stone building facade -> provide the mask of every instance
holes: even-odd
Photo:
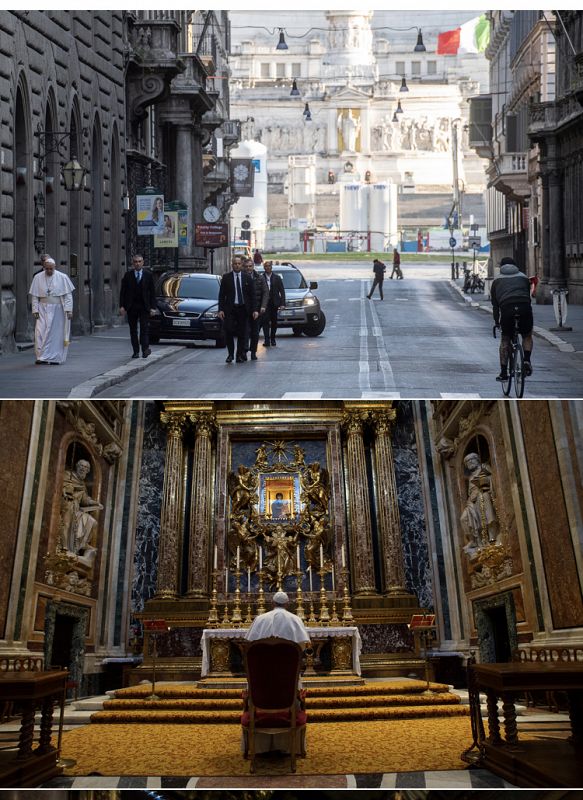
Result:
[[[0,347],[5,351],[31,339],[33,326],[28,294],[31,277],[40,268],[39,255],[47,250],[56,260],[57,268],[66,268],[75,286],[73,330],[80,333],[111,323],[117,302],[121,266],[125,261],[122,197],[125,180],[124,12],[77,11],[73,12],[1,11],[0,16],[0,91],[1,97],[2,242],[0,248]],[[66,192],[59,169],[74,156],[88,170],[82,191]]]

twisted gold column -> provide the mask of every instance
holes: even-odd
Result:
[[[383,563],[384,593],[390,595],[406,593],[404,566],[401,538],[400,522],[391,438],[391,427],[396,417],[396,410],[392,408],[388,410],[375,411],[371,414],[375,435],[375,457],[377,477],[376,499]]]
[[[188,577],[188,597],[207,598],[209,593],[208,575],[209,570],[212,482],[212,434],[217,424],[213,413],[203,412],[190,416],[196,430],[193,462],[189,546]]]
[[[372,537],[365,454],[362,430],[367,413],[358,411],[348,411],[343,415],[342,424],[347,434],[347,462],[349,494],[350,528],[353,586],[354,596],[377,594],[375,586]]]
[[[162,504],[161,508],[160,531],[156,598],[175,598],[178,593],[178,570],[180,546],[180,539],[182,484],[183,434],[186,422],[186,414],[163,412],[160,417],[162,423],[167,429],[167,439]]]

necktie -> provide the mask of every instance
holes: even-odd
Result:
[[[242,296],[240,280],[240,276],[238,273],[235,275],[236,291],[236,304],[241,306],[242,302]]]
[[[138,284],[139,283],[141,282],[142,274],[141,269],[140,271],[138,271],[136,276]]]

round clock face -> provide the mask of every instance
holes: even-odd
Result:
[[[203,210],[203,215],[204,219],[208,222],[216,222],[220,217],[220,211],[216,206],[210,205]]]
[[[240,164],[234,168],[234,173],[235,177],[239,180],[243,180],[247,178],[249,172],[248,168],[244,165]]]

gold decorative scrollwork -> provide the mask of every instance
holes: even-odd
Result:
[[[211,668],[212,672],[225,673],[229,672],[229,660],[230,645],[228,639],[215,638],[211,638],[210,641]]]
[[[340,671],[352,670],[352,643],[350,637],[332,637],[331,641],[332,655],[332,669]]]

